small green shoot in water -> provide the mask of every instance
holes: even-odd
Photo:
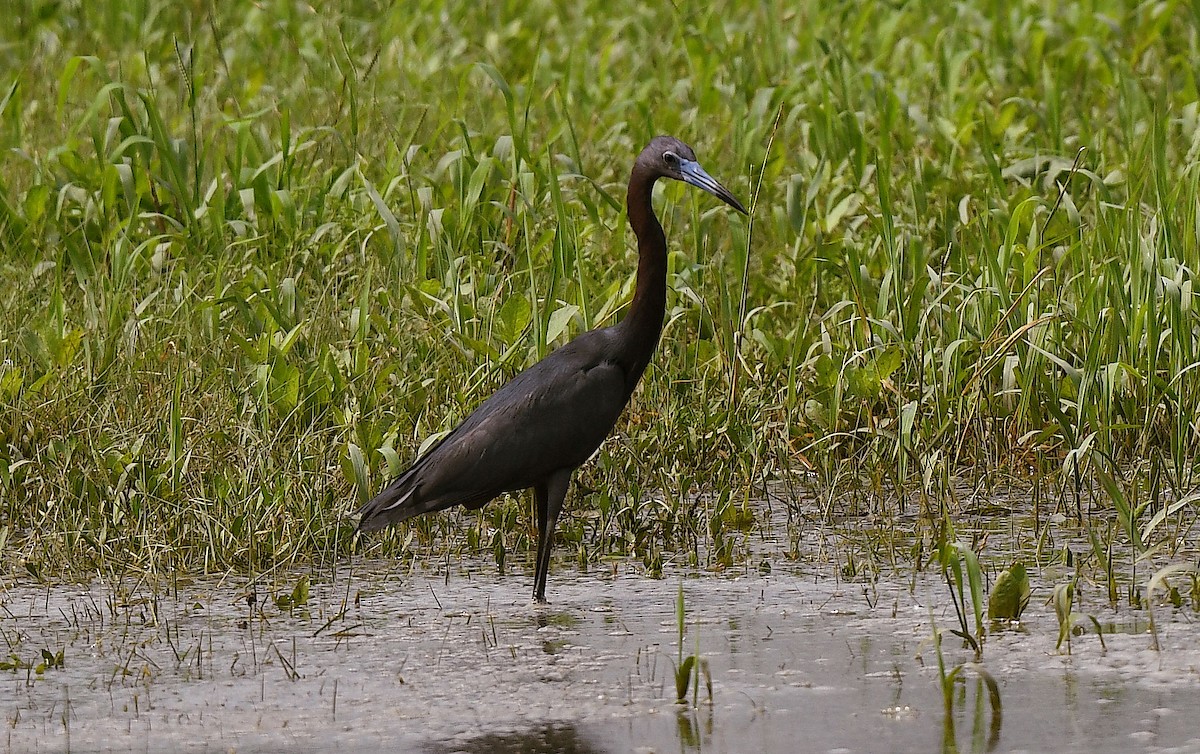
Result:
[[[709,701],[713,698],[711,674],[707,660],[699,657],[698,637],[696,652],[686,657],[683,656],[683,644],[685,633],[685,599],[681,581],[679,588],[676,605],[676,611],[678,638],[678,660],[676,664],[675,675],[677,696],[676,703],[686,705],[689,688],[692,689],[692,705],[697,706],[700,676],[703,673]]]
[[[1160,650],[1159,638],[1153,609],[1154,601],[1153,596],[1155,591],[1161,588],[1167,588],[1168,598],[1176,608],[1182,607],[1182,598],[1177,589],[1169,584],[1168,580],[1172,575],[1189,574],[1193,581],[1192,589],[1193,595],[1198,594],[1197,577],[1198,572],[1195,567],[1185,564],[1172,564],[1160,569],[1150,578],[1146,588],[1146,597],[1144,603],[1148,613],[1152,638],[1151,648],[1156,651]]]
[[[977,658],[981,655],[985,631],[982,615],[983,592],[982,581],[982,571],[977,557],[972,549],[966,543],[944,541],[939,547],[939,560],[944,577],[950,590],[960,629],[951,629],[952,633],[963,639],[975,652]],[[966,596],[969,590],[975,626],[975,634],[971,633],[967,616]],[[947,524],[946,532],[951,531]],[[966,577],[964,582],[964,568]]]
[[[1027,606],[1031,595],[1031,588],[1024,564],[1017,560],[1009,569],[1001,572],[997,578],[988,599],[988,616],[993,621],[1017,621]]]
[[[281,610],[286,610],[290,611],[304,606],[307,604],[309,596],[309,580],[307,574],[300,577],[292,589],[291,593],[280,593],[274,596],[274,601],[277,607]]]
[[[14,652],[10,652],[8,657],[0,661],[0,671],[14,671],[32,668],[33,672],[40,678],[48,669],[63,669],[65,662],[65,648],[61,649],[56,653],[44,647],[40,652],[40,660],[35,666],[22,659]]]
[[[0,671],[15,671],[28,668],[30,667],[29,663],[21,659],[21,657],[14,652],[10,652],[7,658],[0,660]]]
[[[56,653],[52,652],[48,649],[41,649],[41,655],[42,661],[37,664],[33,669],[36,674],[41,675],[48,669],[60,669],[64,667],[65,649],[61,649]]]
[[[1061,651],[1062,643],[1066,642],[1068,655],[1071,654],[1071,636],[1083,634],[1083,628],[1080,624],[1085,618],[1093,624],[1101,644],[1102,653],[1106,651],[1102,628],[1094,616],[1072,611],[1075,583],[1072,579],[1067,583],[1056,586],[1050,600],[1054,607],[1059,625],[1059,633],[1055,651]]]

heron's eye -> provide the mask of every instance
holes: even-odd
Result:
[[[666,151],[663,155],[663,159],[667,165],[673,168],[677,168],[679,164],[679,158],[674,152]]]

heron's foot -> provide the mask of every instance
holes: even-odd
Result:
[[[550,604],[548,601],[544,594],[535,594],[533,600],[535,604],[544,605]]]

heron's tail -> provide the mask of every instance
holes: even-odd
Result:
[[[374,531],[426,512],[429,508],[422,503],[418,495],[419,486],[414,478],[415,469],[411,469],[392,482],[370,501],[361,507],[358,513],[360,517],[357,529],[361,532]]]

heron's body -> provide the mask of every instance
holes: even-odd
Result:
[[[553,530],[572,474],[603,442],[626,406],[657,345],[665,313],[666,239],[651,205],[652,186],[659,177],[671,177],[697,185],[744,212],[740,203],[696,164],[691,149],[672,137],[656,137],[638,157],[631,176],[627,200],[629,219],[639,243],[638,279],[628,314],[619,324],[586,332],[521,373],[486,400],[455,429],[361,509],[360,530],[369,531],[419,515],[457,505],[476,509],[501,494],[533,487],[538,506],[539,542],[535,581],[535,600],[543,601]]]
[[[560,469],[574,469],[583,463],[605,439],[628,400],[637,379],[612,356],[613,328],[587,332],[521,373],[493,394],[437,445],[388,487],[404,494],[420,494],[370,520],[365,509],[362,529],[375,528],[420,514],[460,504],[473,509],[503,493],[531,488]],[[569,414],[570,419],[548,422],[544,417],[562,417]]]

